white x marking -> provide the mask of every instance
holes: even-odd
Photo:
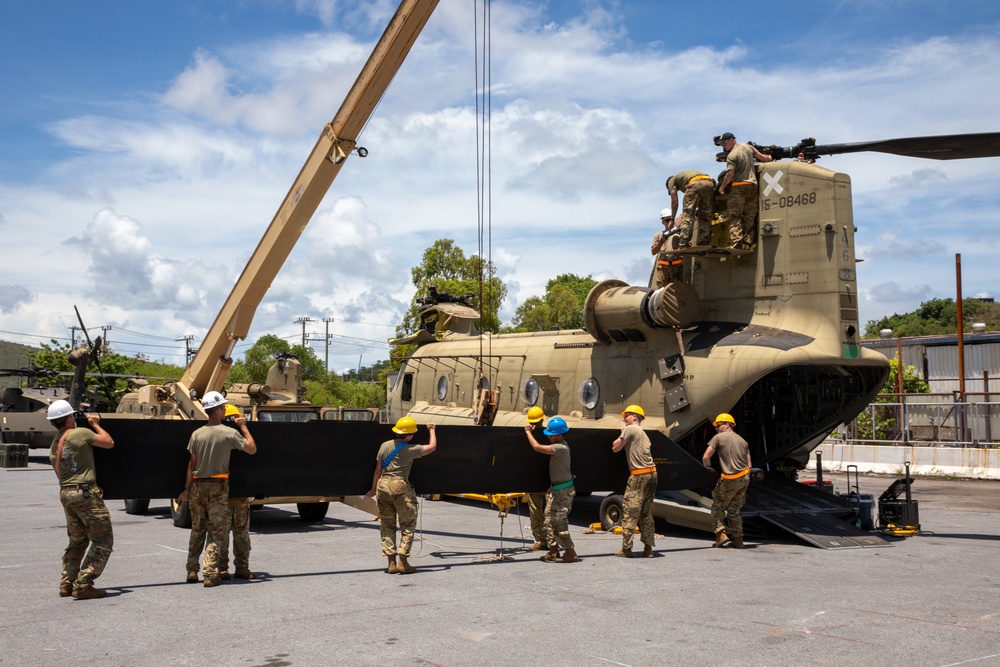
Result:
[[[770,195],[773,189],[779,196],[783,192],[783,188],[779,182],[783,174],[782,170],[777,170],[773,175],[769,173],[764,173],[763,177],[767,184],[763,193],[765,197]]]

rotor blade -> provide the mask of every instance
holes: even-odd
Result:
[[[976,134],[947,135],[901,138],[877,141],[840,144],[816,145],[812,150],[818,155],[829,155],[860,152],[878,152],[913,157],[943,160],[976,158],[1000,156],[1000,133],[982,133]]]

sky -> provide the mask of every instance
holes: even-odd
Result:
[[[489,4],[489,79],[481,73],[483,1],[442,0],[361,136],[368,158],[350,157],[260,305],[240,353],[264,333],[301,343],[303,325],[316,354],[339,372],[387,358],[390,338],[414,294],[410,270],[437,239],[451,238],[470,256],[482,246],[509,289],[500,315],[507,324],[522,301],[544,293],[546,281],[565,273],[645,284],[650,268],[649,243],[668,200],[665,177],[684,168],[717,173],[711,136],[731,130],[739,140],[788,146],[807,136],[828,144],[913,136],[1000,131],[1000,4],[992,0],[838,0],[698,5],[644,1],[513,0]],[[69,342],[77,305],[91,336],[104,334],[115,352],[183,365],[186,335],[197,348],[327,122],[332,118],[395,9],[395,2],[332,0],[186,0],[57,2],[2,4],[0,19],[0,339],[24,343]],[[963,296],[996,297],[1000,220],[1000,158],[940,161],[866,153],[823,157],[820,164],[852,178],[861,323],[912,310],[925,300],[956,296],[956,255],[961,254]],[[477,128],[477,87],[489,82],[489,134]],[[476,137],[488,136],[489,170],[480,169]]]

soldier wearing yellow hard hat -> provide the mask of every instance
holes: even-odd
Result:
[[[734,431],[736,421],[729,413],[720,413],[715,419],[713,423],[717,430],[716,434],[709,442],[702,459],[704,465],[710,468],[712,458],[717,452],[721,470],[721,475],[713,492],[712,514],[715,534],[714,547],[721,547],[731,540],[731,547],[740,549],[744,548],[742,518],[740,513],[745,501],[752,463],[748,443]]]
[[[523,494],[529,508],[529,516],[532,535],[535,541],[529,548],[532,552],[548,548],[544,530],[545,492],[531,492]],[[546,417],[542,408],[537,406],[532,406],[527,412],[526,419],[536,436],[542,431],[542,422]]]
[[[251,497],[236,497],[229,495],[228,506],[231,522],[233,563],[236,571],[230,574],[229,567],[229,541],[228,536],[220,546],[218,560],[219,577],[224,580],[229,580],[234,577],[247,580],[253,580],[258,577],[249,567],[249,555],[252,547],[249,530]],[[241,410],[233,404],[227,403],[225,409],[223,423],[238,429],[240,422],[245,423],[245,418]]]
[[[397,420],[392,430],[396,437],[383,443],[379,450],[371,489],[366,496],[376,498],[381,526],[381,542],[383,554],[388,559],[387,574],[407,574],[415,572],[415,568],[408,563],[417,517],[418,508],[416,495],[409,481],[409,475],[414,460],[433,453],[437,446],[435,424],[428,422],[429,445],[418,445],[411,442],[418,429],[415,419],[405,416]],[[398,549],[396,544],[397,521],[400,537]],[[400,563],[397,568],[397,555]]]
[[[613,443],[612,452],[625,451],[630,473],[623,500],[622,535],[622,547],[615,555],[621,557],[632,558],[632,543],[636,525],[640,527],[640,538],[644,546],[642,556],[652,558],[655,544],[655,528],[652,512],[652,504],[658,482],[656,467],[652,457],[650,440],[641,427],[641,421],[646,417],[642,406],[633,404],[626,407],[622,414],[625,424],[619,437]]]

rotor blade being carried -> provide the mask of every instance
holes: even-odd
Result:
[[[860,152],[879,152],[912,157],[943,160],[976,158],[1000,156],[1000,133],[969,134],[901,138],[867,142],[821,145],[814,146],[811,150],[817,155],[830,155]]]

